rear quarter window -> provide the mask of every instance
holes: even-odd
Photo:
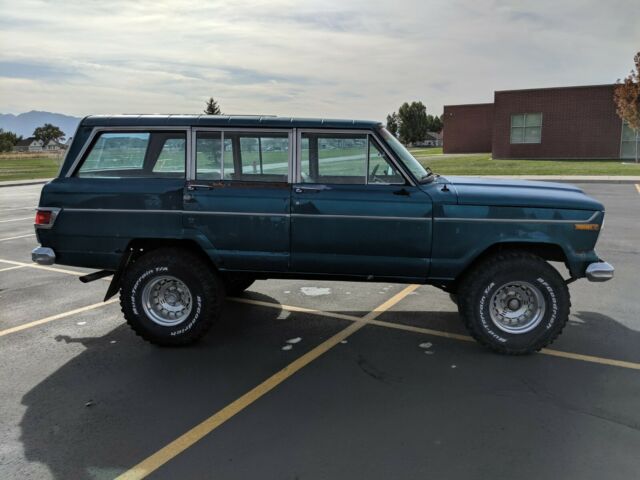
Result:
[[[109,178],[142,177],[185,178],[186,150],[186,132],[147,132],[101,132],[96,136],[76,173],[77,177],[96,177]]]

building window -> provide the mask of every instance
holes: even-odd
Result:
[[[515,114],[511,116],[510,144],[532,144],[541,143],[542,113],[527,113],[525,114]]]
[[[636,151],[640,152],[640,135],[637,135],[637,132],[632,129],[626,122],[623,122],[622,132],[621,151],[620,158],[627,159],[632,159],[636,158]]]

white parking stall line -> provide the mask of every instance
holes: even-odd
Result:
[[[28,234],[17,236],[2,238],[1,237],[0,242],[12,240],[17,239],[30,237],[35,236],[35,233],[31,234]]]
[[[17,221],[28,220],[33,220],[34,218],[34,216],[31,216],[27,217],[23,217],[14,219],[4,220],[0,220],[0,223],[14,222]]]
[[[19,265],[17,266],[8,267],[0,269],[0,272],[3,272],[17,269],[24,268],[25,268],[25,266]]]
[[[10,208],[4,208],[0,209],[0,212],[6,212],[22,210],[34,210],[35,212],[36,207],[12,207]]]

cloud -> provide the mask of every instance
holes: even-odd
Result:
[[[227,112],[382,119],[404,101],[422,100],[431,113],[440,113],[443,104],[492,101],[493,90],[612,82],[630,69],[632,56],[640,47],[640,22],[636,21],[636,1],[614,0],[604,8],[597,0],[539,0],[535,3],[500,0],[402,0],[380,3],[361,0],[261,1],[113,1],[107,2],[23,0],[18,4],[0,3],[0,112],[40,109],[75,114],[134,112],[201,112],[204,99],[214,95]]]

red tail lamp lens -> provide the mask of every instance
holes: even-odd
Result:
[[[52,216],[52,212],[50,211],[38,211],[36,212],[35,223],[37,225],[47,225],[51,223]]]

